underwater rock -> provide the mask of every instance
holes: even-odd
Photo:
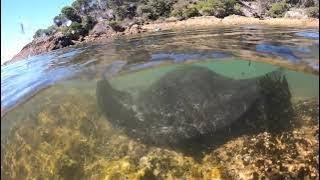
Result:
[[[137,97],[132,97],[128,93],[117,90],[112,87],[106,78],[97,82],[97,99],[99,108],[103,111],[108,120],[115,126],[123,129],[130,136],[141,140],[147,143],[157,145],[168,145],[172,147],[185,144],[191,140],[196,139],[210,135],[214,136],[218,131],[226,129],[249,113],[252,108],[259,107],[263,110],[263,115],[274,124],[271,120],[281,121],[283,117],[273,117],[282,114],[278,112],[291,112],[283,109],[290,107],[290,99],[291,95],[285,78],[278,71],[272,72],[264,76],[250,79],[238,80],[232,79],[218,74],[205,67],[193,66],[184,66],[168,73],[158,80],[145,90],[141,91]],[[282,127],[280,122],[275,122],[277,126]]]

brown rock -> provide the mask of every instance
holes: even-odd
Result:
[[[166,19],[165,18],[165,22],[174,22],[179,21],[179,18],[175,17],[170,17]]]
[[[70,37],[62,35],[62,36],[55,37],[52,44],[50,44],[54,46],[50,46],[50,49],[48,50],[53,50],[58,49],[72,45],[74,45],[74,44],[71,39]]]
[[[116,32],[108,25],[104,22],[100,22],[98,23],[97,23],[89,33],[89,35],[94,37],[98,37],[104,34],[111,34]]]
[[[36,55],[53,50],[65,47],[74,44],[70,38],[66,36],[65,37],[61,32],[57,33],[52,36],[41,38],[37,38],[25,46],[23,48],[19,53],[12,58],[12,61],[20,60],[29,56],[33,56]]]
[[[132,25],[129,29],[128,27],[125,32],[126,35],[133,34],[137,34],[143,32],[142,28],[140,28],[142,27],[136,24]]]
[[[308,18],[308,16],[304,11],[303,9],[291,9],[285,13],[284,17],[287,18],[300,19],[304,19]]]

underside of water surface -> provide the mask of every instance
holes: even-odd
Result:
[[[235,79],[245,79],[252,78],[264,75],[273,71],[280,70],[286,77],[290,86],[290,90],[293,95],[293,99],[302,98],[318,97],[319,91],[318,83],[319,77],[314,75],[301,72],[297,72],[276,66],[264,63],[249,60],[233,59],[225,60],[211,61],[193,62],[190,66],[196,66],[205,67],[223,76]],[[190,65],[190,63],[186,64],[174,64],[159,66],[155,68],[145,69],[141,70],[137,70],[136,73],[130,73],[130,75],[126,75],[126,73],[121,74],[115,77],[110,78],[110,82],[112,86],[116,89],[126,91],[133,94],[135,93],[134,89],[141,89],[146,88],[159,79],[165,74],[178,68],[183,66]]]
[[[215,141],[203,140],[204,147],[190,146],[186,149],[150,145],[131,136],[126,133],[126,128],[115,126],[98,109],[96,95],[96,81],[71,80],[62,82],[42,91],[27,102],[10,112],[2,119],[1,130],[2,134],[1,175],[6,179],[43,178],[84,179],[174,179],[253,179],[261,177],[276,178],[298,178],[308,177],[312,179],[318,178],[318,120],[319,116],[318,111],[319,77],[314,75],[293,71],[268,64],[246,60],[232,59],[221,61],[210,60],[204,61],[198,61],[181,64],[168,64],[142,70],[128,71],[109,77],[110,83],[115,89],[127,92],[134,96],[151,86],[165,75],[182,67],[204,67],[222,76],[238,80],[259,77],[278,70],[286,77],[292,97],[291,98],[293,113],[289,120],[279,119],[289,124],[289,128],[277,132],[269,131],[233,133],[237,129],[233,129],[228,133],[216,135]],[[260,122],[254,126],[261,126]]]

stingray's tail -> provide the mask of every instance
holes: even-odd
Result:
[[[291,124],[290,121],[292,120],[293,110],[291,102],[291,94],[289,85],[285,74],[283,69],[281,68],[276,70],[265,75],[258,80],[258,86],[263,97],[264,101],[264,106],[263,110],[268,120],[268,130],[279,130],[281,131],[286,128]]]

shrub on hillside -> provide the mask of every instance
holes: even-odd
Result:
[[[155,8],[155,12],[157,15],[158,16],[168,17],[170,15],[172,8],[172,7],[175,2],[175,0],[149,0],[147,4],[150,6],[151,6]]]
[[[172,7],[175,2],[175,0],[146,0],[145,3],[137,7],[137,14],[142,17],[148,19],[155,20],[159,18],[160,17],[168,17],[170,14],[172,10]]]
[[[123,27],[122,27],[118,21],[110,21],[106,23],[108,24],[106,25],[109,25],[114,31],[118,32],[122,32],[126,29]]]
[[[183,15],[185,18],[189,18],[197,16],[201,15],[200,14],[198,10],[195,6],[191,5],[187,7],[188,8],[183,11]]]
[[[234,6],[233,13],[237,15],[243,15],[242,9],[240,8],[242,8],[240,4],[238,3],[237,2]]]
[[[62,14],[58,14],[60,15],[54,17],[53,22],[56,26],[60,27],[63,23],[65,18]]]
[[[133,18],[136,14],[137,7],[135,3],[131,3],[127,6],[126,7],[126,17],[131,18]]]
[[[88,30],[85,29],[81,23],[75,22],[71,22],[73,23],[69,26],[61,29],[61,31],[62,31],[64,35],[69,37],[73,40],[77,40],[81,37],[79,36],[86,36],[88,34]]]
[[[231,14],[235,14],[235,6],[238,4],[236,0],[207,0],[203,1],[200,1],[196,6],[199,12],[203,15],[212,15],[218,17],[218,18],[222,18]]]
[[[268,15],[275,18],[278,17],[282,17],[287,10],[288,12],[289,7],[287,3],[283,2],[279,2],[271,4],[271,7],[268,12]]]
[[[116,20],[120,21],[124,19],[126,16],[126,11],[125,6],[120,6],[118,7],[117,7],[114,9]]]
[[[310,8],[306,8],[306,12],[308,16],[308,17],[319,18],[319,7],[308,7]]]
[[[71,6],[76,10],[78,14],[82,16],[83,15],[88,15],[91,11],[96,10],[105,9],[107,4],[109,0],[108,1],[104,0],[103,1],[99,0],[75,0],[72,4]]]
[[[88,0],[75,0],[72,4],[71,6],[76,10],[78,11],[76,12],[85,13],[88,7],[89,7],[89,3]]]
[[[47,36],[51,35],[56,32],[57,29],[56,28],[53,24],[52,26],[51,26],[46,29],[38,29],[35,33],[33,37],[33,38],[37,38],[43,36]]]
[[[123,5],[124,3],[124,1],[122,0],[108,0],[107,2],[107,6],[112,9],[116,9],[115,8]]]
[[[61,12],[65,17],[73,22],[76,22],[81,23],[81,17],[79,16],[74,8],[67,6],[63,8],[62,8]]]
[[[184,10],[187,9],[187,8],[189,4],[190,3],[184,0],[179,0],[178,2],[173,5],[173,9],[171,13],[172,17],[173,16],[179,17],[182,16]]]
[[[82,19],[82,25],[84,29],[88,31],[92,29],[96,23],[96,21],[93,17],[86,15],[88,16],[83,16]]]
[[[155,10],[152,6],[146,5],[140,5],[139,7],[138,5],[137,12],[138,16],[139,16],[146,20],[148,19],[152,20],[156,20],[159,17],[155,11]]]
[[[45,29],[38,29],[33,36],[33,38],[37,38],[42,36],[45,35]]]
[[[180,0],[175,4],[173,6],[173,11],[172,9],[171,15],[177,17],[181,19],[186,19],[192,17],[198,16],[200,15],[198,9],[192,4],[184,0]]]

